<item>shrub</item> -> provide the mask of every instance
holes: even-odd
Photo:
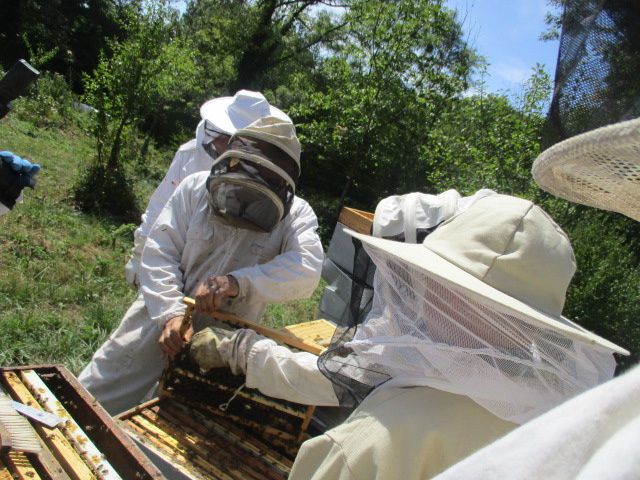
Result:
[[[14,101],[14,109],[16,116],[39,127],[51,127],[62,128],[67,127],[70,121],[74,120],[82,114],[74,110],[74,97],[64,77],[56,73],[44,72],[30,88],[25,96]]]
[[[135,222],[139,221],[140,214],[133,190],[133,184],[122,168],[109,169],[106,165],[99,163],[93,163],[83,171],[74,189],[74,198],[77,206],[83,210],[101,214],[108,214],[120,220]]]

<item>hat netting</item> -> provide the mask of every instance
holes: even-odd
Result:
[[[502,419],[523,423],[571,397],[611,378],[616,367],[611,351],[574,340],[555,330],[541,326],[524,315],[497,305],[434,278],[432,274],[377,248],[364,245],[376,267],[372,309],[361,325],[351,330],[354,334],[337,342],[320,357],[319,366],[334,384],[337,397],[341,402],[360,401],[375,387],[391,379],[395,384],[405,386],[427,386],[467,396]]]
[[[636,0],[565,0],[563,4],[562,29],[555,78],[555,87],[544,137],[544,148],[570,137],[605,125],[634,118],[640,115],[640,3]]]

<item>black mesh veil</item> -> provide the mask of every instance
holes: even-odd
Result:
[[[640,2],[636,0],[565,0],[562,21],[562,29],[555,78],[555,87],[543,143],[544,148],[570,137],[605,125],[631,119],[640,116]]]
[[[373,296],[365,294],[373,288],[373,282],[376,266],[359,239],[352,238],[354,249],[353,268],[350,276],[351,288],[349,304],[332,338],[329,348],[319,357],[318,364],[320,370],[333,384],[335,394],[341,406],[350,409],[356,406],[377,386],[390,379],[389,375],[381,371],[376,371],[373,365],[365,366],[357,362],[357,357],[345,344],[353,340],[359,326],[364,322],[372,307]],[[426,236],[436,229],[438,225],[428,229],[418,229],[416,233],[418,243],[422,243]],[[355,378],[362,378],[366,368],[367,383],[360,382]],[[392,239],[399,241],[404,241],[404,234]]]
[[[355,250],[352,273],[352,284],[349,304],[341,323],[336,329],[329,348],[319,357],[318,365],[323,374],[332,381],[335,393],[342,407],[352,408],[356,406],[371,392],[372,386],[356,381],[351,370],[358,367],[353,364],[350,356],[351,351],[343,345],[353,338],[359,324],[363,322],[371,308],[371,298],[363,302],[365,289],[371,289],[375,266],[360,241],[354,238],[353,242]],[[380,373],[379,384],[389,379],[387,375]]]

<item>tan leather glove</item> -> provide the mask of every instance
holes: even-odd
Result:
[[[193,335],[189,352],[189,359],[197,365],[203,374],[214,368],[229,367],[233,374],[237,375],[246,373],[248,354],[254,343],[262,338],[253,330],[245,329],[231,330],[219,327],[208,327]]]
[[[225,361],[220,354],[219,349],[221,343],[233,336],[234,331],[219,327],[207,327],[193,335],[189,352],[189,359],[199,367],[203,374],[212,369],[224,367],[228,366],[228,361]]]

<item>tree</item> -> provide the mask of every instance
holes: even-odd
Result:
[[[79,203],[93,209],[105,209],[114,213],[128,213],[133,206],[128,195],[123,195],[122,190],[127,183],[122,168],[122,150],[129,134],[144,126],[153,125],[154,120],[195,90],[196,66],[191,45],[177,37],[174,26],[176,13],[162,2],[137,2],[130,4],[124,27],[127,36],[125,41],[111,43],[112,56],[102,55],[99,63],[92,75],[87,77],[85,83],[87,101],[97,109],[93,129],[97,145],[97,155],[93,173],[87,176],[79,191],[87,191],[88,195]],[[94,182],[105,187],[96,191]],[[115,197],[126,197],[126,201],[115,201]],[[118,194],[110,189],[121,190]]]
[[[5,69],[9,67],[20,58],[34,60],[33,55],[47,53],[47,60],[37,67],[61,73],[76,91],[80,91],[82,87],[82,75],[90,73],[97,65],[100,51],[106,49],[108,38],[118,38],[123,34],[118,22],[125,9],[125,0],[21,0],[0,2],[0,61]]]
[[[298,121],[301,138],[307,147],[302,182],[305,187],[326,192],[339,198],[337,209],[345,202],[370,208],[379,199],[390,194],[421,187],[424,176],[424,164],[419,163],[420,151],[428,140],[429,130],[450,100],[464,90],[475,57],[462,38],[462,32],[453,12],[445,8],[440,1],[414,0],[385,1],[353,1],[344,16],[348,26],[336,41],[324,46],[328,53],[319,68],[317,90],[309,92],[290,112]]]
[[[320,5],[346,8],[352,2],[345,0],[324,1],[314,0],[259,0],[254,4],[253,13],[249,18],[251,27],[245,40],[246,45],[237,61],[237,74],[231,90],[263,85],[269,72],[291,59],[303,58],[313,46],[327,42],[335,32],[343,28],[347,22],[339,21],[335,24],[326,21],[328,17],[319,17],[324,21],[316,22],[309,16],[308,12],[312,6]]]
[[[540,152],[540,138],[544,122],[544,112],[551,86],[550,78],[539,64],[526,82],[521,98],[511,101],[503,95],[483,93],[485,87],[481,82],[477,87],[479,94],[452,100],[443,115],[431,131],[432,143],[422,153],[423,160],[427,166],[426,185],[435,192],[456,187],[461,193],[470,194],[481,188],[490,188],[503,193],[529,197],[533,199],[538,190],[530,174],[532,162]]]
[[[182,20],[183,35],[193,40],[204,75],[200,82],[209,96],[220,94],[232,94],[243,88],[264,91],[273,90],[287,84],[291,75],[312,71],[315,67],[318,47],[333,38],[345,25],[343,21],[333,21],[331,16],[321,11],[312,12],[312,8],[320,5],[346,8],[349,0],[258,0],[253,2],[226,0],[190,0]]]

